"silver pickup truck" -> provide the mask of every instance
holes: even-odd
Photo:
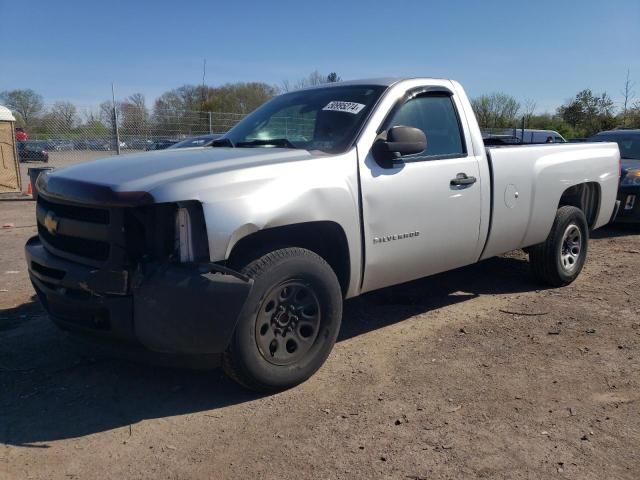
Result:
[[[608,223],[615,214],[621,155],[615,143],[514,146],[486,148],[467,96],[458,82],[443,79],[415,78],[367,80],[326,85],[284,94],[264,104],[209,147],[136,154],[88,162],[39,177],[37,211],[38,234],[25,244],[30,276],[40,300],[54,322],[64,329],[137,342],[150,350],[186,354],[220,354],[225,371],[244,386],[267,392],[287,388],[308,379],[327,359],[340,329],[343,299],[377,289],[467,265],[515,249],[527,250],[534,275],[554,287],[568,284],[578,276],[586,260],[589,232]]]

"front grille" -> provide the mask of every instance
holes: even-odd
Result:
[[[44,247],[52,254],[77,262],[99,267],[109,260],[111,253],[111,223],[114,219],[112,213],[109,209],[60,203],[38,195],[37,204],[37,223],[38,233]]]
[[[38,205],[46,209],[46,210],[55,212],[58,216],[77,220],[92,223],[102,224],[104,225],[109,224],[110,219],[109,210],[106,209],[71,205],[51,202],[45,199],[41,196],[38,196]]]
[[[51,235],[42,224],[38,223],[38,232],[41,239],[42,240],[59,252],[69,253],[75,256],[88,258],[94,260],[101,261],[105,261],[109,258],[110,246],[108,242],[98,241],[62,235]]]

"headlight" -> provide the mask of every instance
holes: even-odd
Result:
[[[195,257],[194,252],[192,233],[191,217],[187,208],[181,207],[177,211],[175,219],[175,247],[181,263],[189,262],[193,262]]]
[[[640,186],[640,170],[629,170],[626,175],[622,180],[621,185],[624,186]]]

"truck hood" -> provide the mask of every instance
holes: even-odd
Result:
[[[173,149],[111,157],[84,163],[58,170],[39,177],[37,185],[38,191],[45,195],[71,201],[108,205],[138,205],[154,203],[153,190],[170,183],[213,175],[220,173],[249,168],[297,161],[314,158],[312,154],[305,150],[274,148],[247,148],[206,147],[187,149]]]

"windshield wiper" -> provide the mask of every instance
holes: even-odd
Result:
[[[286,138],[276,138],[274,139],[259,139],[250,141],[242,142],[238,142],[235,147],[243,147],[266,146],[274,146],[284,148],[298,148]]]
[[[213,147],[235,147],[235,146],[232,141],[228,138],[218,138],[213,141],[211,145]]]

